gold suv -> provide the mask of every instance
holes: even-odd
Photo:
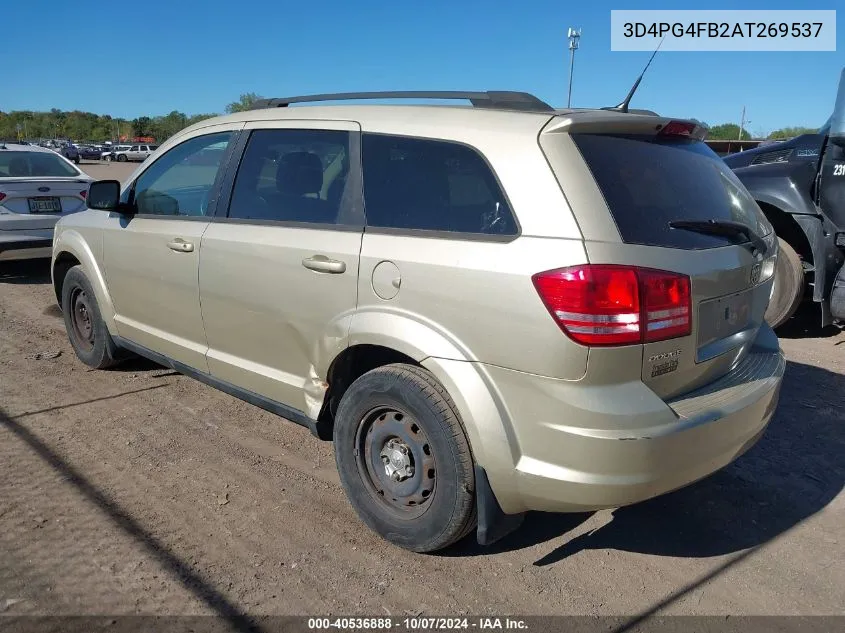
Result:
[[[758,440],[775,409],[785,364],[776,337],[764,321],[778,251],[772,228],[736,177],[704,143],[700,126],[651,114],[595,110],[557,110],[526,93],[362,93],[267,100],[250,111],[203,121],[167,140],[122,187],[115,180],[93,183],[88,194],[89,210],[61,219],[54,233],[52,272],[70,340],[82,362],[103,369],[130,353],[140,354],[300,424],[333,443],[341,482],[360,519],[387,540],[418,552],[442,549],[477,528],[478,541],[488,544],[515,527],[526,510],[581,511],[634,503],[687,485],[730,463]],[[298,102],[398,97],[468,98],[471,106],[346,104],[287,107]]]

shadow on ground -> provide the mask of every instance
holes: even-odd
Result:
[[[802,306],[795,315],[775,331],[779,338],[788,339],[827,338],[838,335],[841,331],[839,327],[832,325],[821,327],[821,310],[818,304],[809,303]]]
[[[0,263],[0,284],[19,284],[30,285],[51,284],[50,259],[33,259],[31,260],[12,261]]]
[[[636,505],[614,510],[611,521],[596,530],[577,536],[534,562],[538,566],[551,565],[583,550],[610,549],[671,557],[707,557],[730,554],[762,545],[820,511],[842,491],[845,478],[845,391],[841,375],[811,365],[789,362],[777,412],[761,441],[735,463],[704,480],[679,491]],[[481,548],[470,538],[445,553],[452,556],[485,555],[533,546],[560,536],[580,525],[589,515],[529,513],[521,529],[488,548]]]
[[[0,408],[0,427],[5,427],[21,440],[67,483],[75,487],[89,503],[93,504],[118,528],[134,539],[153,558],[160,562],[189,591],[204,603],[223,621],[232,629],[239,631],[260,631],[255,622],[235,603],[231,601],[198,571],[124,510],[118,501],[99,488],[74,466],[66,461],[45,442],[29,430],[24,422],[18,420],[23,416],[10,417]]]

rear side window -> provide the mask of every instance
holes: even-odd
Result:
[[[367,225],[375,227],[454,232],[504,236],[517,234],[517,225],[506,199],[489,166],[477,151],[465,145],[450,142],[375,134],[364,134],[362,151],[365,208]]]
[[[729,238],[670,228],[668,223],[678,220],[717,220],[739,222],[751,227],[754,232],[760,233],[757,205],[727,165],[703,142],[684,140],[661,140],[654,137],[592,134],[572,134],[573,138],[602,192],[623,240],[627,243],[689,249],[717,248],[732,243]]]

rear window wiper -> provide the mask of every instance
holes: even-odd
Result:
[[[766,242],[746,225],[741,223],[730,221],[710,220],[677,220],[668,222],[669,228],[687,230],[704,234],[731,237],[745,237],[745,243],[752,247],[752,254],[760,253],[764,254],[767,250]]]

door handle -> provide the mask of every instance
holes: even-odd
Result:
[[[319,272],[338,274],[346,272],[346,264],[342,261],[331,259],[323,255],[315,255],[302,260],[302,265],[307,268]]]
[[[195,249],[193,243],[187,242],[180,238],[173,239],[175,240],[167,242],[167,247],[174,251],[179,252],[191,252]]]

